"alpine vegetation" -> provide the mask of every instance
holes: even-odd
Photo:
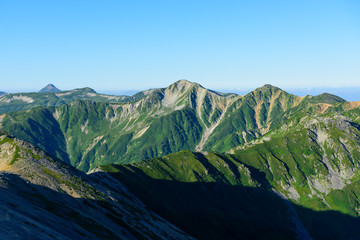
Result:
[[[210,90],[197,83],[180,80],[165,88],[146,90],[131,96],[116,96],[100,94],[89,88],[61,91],[50,85],[38,93],[24,93],[8,94],[0,97],[0,127],[2,131],[0,138],[0,158],[1,214],[0,235],[4,238],[16,238],[17,233],[11,226],[18,225],[25,239],[41,229],[41,239],[83,239],[246,239],[357,239],[360,235],[360,157],[360,102],[348,102],[341,98],[327,93],[316,96],[295,96],[267,83],[245,95],[226,94]]]

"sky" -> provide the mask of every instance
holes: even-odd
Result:
[[[8,91],[21,90],[26,91],[39,90],[48,83],[52,83],[60,89],[65,90],[83,87],[90,87],[98,91],[107,92],[141,90],[167,86],[181,78],[196,82],[210,89],[233,90],[253,89],[268,83],[284,89],[331,88],[347,88],[360,87],[360,1],[340,0],[290,0],[277,1],[261,0],[214,1],[191,0],[173,1],[105,0],[101,1],[85,0],[40,1],[36,0],[0,0],[0,91]]]

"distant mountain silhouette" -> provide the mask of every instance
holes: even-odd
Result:
[[[49,84],[47,85],[38,92],[57,92],[61,91],[52,84]]]

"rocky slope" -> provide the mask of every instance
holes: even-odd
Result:
[[[120,183],[107,174],[99,172],[88,176],[72,167],[66,165],[60,161],[52,158],[32,145],[5,134],[1,132],[0,139],[0,239],[156,239],[192,239],[176,227],[149,210]]]

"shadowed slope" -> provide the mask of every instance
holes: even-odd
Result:
[[[151,209],[199,239],[308,239],[312,238],[317,239],[349,239],[359,237],[360,231],[356,226],[360,223],[360,218],[323,208],[321,212],[310,209],[311,205],[302,206],[295,202],[291,203],[273,190],[264,172],[243,163],[229,155],[220,155],[212,153],[205,155],[183,151],[165,157],[127,165],[112,165],[102,166],[100,170],[110,172],[113,177],[118,179]]]
[[[31,239],[35,237],[41,239],[192,239],[174,226],[149,210],[121,184],[107,174],[95,174],[90,177],[76,169],[50,157],[30,144],[16,139],[10,136],[1,134],[0,141],[0,239]]]
[[[99,168],[112,173],[142,200],[160,214],[195,236],[204,239],[223,236],[229,239],[236,239],[241,236],[250,239],[262,239],[275,238],[294,239],[297,234],[301,240],[310,235],[316,239],[324,239],[332,235],[334,239],[356,239],[360,232],[355,226],[359,224],[360,180],[360,126],[342,115],[331,113],[311,115],[300,114],[261,138],[234,149],[234,154],[222,154],[210,152],[202,154],[185,151],[146,161],[124,165],[107,165]],[[194,228],[195,224],[201,224],[200,228]]]

